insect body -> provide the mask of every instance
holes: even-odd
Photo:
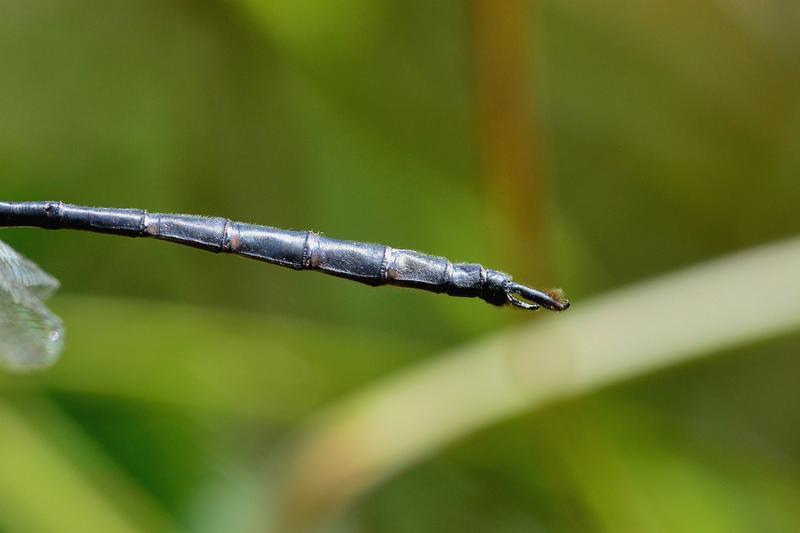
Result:
[[[555,311],[565,310],[570,306],[559,291],[543,291],[515,283],[508,274],[471,263],[453,263],[444,258],[382,245],[333,239],[310,231],[291,231],[233,221],[223,218],[173,214],[149,213],[145,210],[97,208],[45,201],[41,202],[0,202],[0,227],[38,227],[48,229],[73,229],[127,236],[156,238],[215,252],[231,253],[298,270],[313,270],[374,286],[391,285],[421,289],[461,297],[477,297],[497,306],[510,305],[534,311],[541,307]]]

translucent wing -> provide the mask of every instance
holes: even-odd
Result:
[[[16,252],[8,245],[0,241],[0,363],[10,369],[23,371],[50,366],[57,359],[63,348],[64,330],[62,321],[46,307],[42,300],[50,296],[59,286],[58,281],[29,260]]]

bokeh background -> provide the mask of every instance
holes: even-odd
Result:
[[[373,1],[1,0],[0,5],[0,180],[3,200],[42,200],[210,215],[416,249],[511,272],[518,280],[565,288],[577,313],[583,301],[716,257],[800,233],[800,7],[793,0],[504,1]],[[789,332],[706,354],[702,359],[493,421],[430,450],[349,497],[285,524],[278,519],[291,481],[290,459],[319,415],[369,387],[379,395],[386,379],[492,336],[563,317],[498,310],[477,301],[358,284],[155,242],[72,232],[4,230],[0,237],[61,280],[62,289],[51,305],[68,326],[67,350],[54,368],[32,376],[0,375],[0,532],[145,531],[237,532],[299,530],[371,532],[800,531],[800,335]],[[756,316],[770,306],[757,278],[741,292],[739,314]],[[411,403],[395,416],[397,427],[437,406]],[[319,462],[319,476],[343,457],[333,452]],[[540,357],[558,358],[552,347]]]

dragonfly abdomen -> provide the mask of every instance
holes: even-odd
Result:
[[[0,202],[0,226],[10,227],[31,226],[52,229],[66,228],[136,237],[149,237],[178,243],[209,251],[231,253],[298,270],[314,270],[370,285],[394,285],[465,297],[477,297],[496,305],[510,304],[527,309],[537,309],[540,305],[552,310],[565,310],[569,303],[556,293],[549,293],[514,283],[509,275],[499,271],[486,269],[479,264],[451,263],[447,258],[376,244],[334,239],[309,231],[294,231],[232,221],[225,218],[175,214],[149,213],[143,210],[84,207],[56,202]]]

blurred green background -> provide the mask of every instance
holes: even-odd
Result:
[[[209,215],[415,249],[500,269],[539,286],[564,286],[576,310],[586,298],[714,257],[800,233],[800,8],[794,0],[504,1],[311,0],[190,2],[183,0],[2,0],[0,19],[0,177],[4,201],[42,200]],[[390,288],[378,289],[160,243],[73,232],[5,230],[0,237],[61,280],[63,288],[51,305],[68,326],[67,349],[54,369],[31,376],[0,375],[0,532],[141,531],[275,531],[264,511],[281,500],[269,478],[314,413],[381,379],[437,357],[440,351],[549,317],[502,310],[474,301]],[[417,461],[320,522],[319,530],[363,532],[800,531],[800,336],[792,334],[741,347],[507,420],[500,420]],[[765,299],[756,280],[742,291],[741,313],[758,313]]]

